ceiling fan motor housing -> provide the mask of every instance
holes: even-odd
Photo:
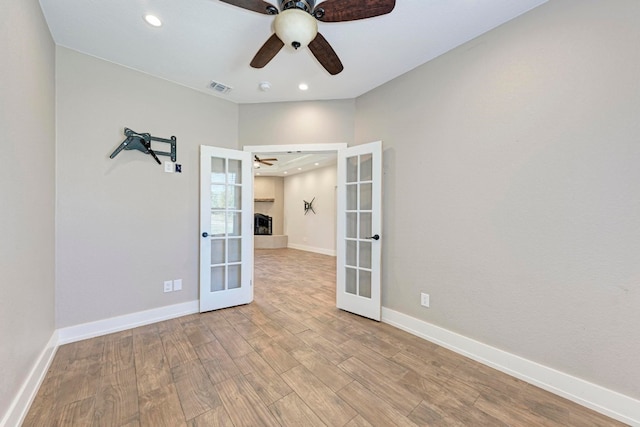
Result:
[[[302,10],[306,12],[311,13],[313,9],[315,4],[315,0],[296,0],[298,1],[290,0],[281,0],[281,10],[286,10],[294,8]]]

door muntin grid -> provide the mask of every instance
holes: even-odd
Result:
[[[240,288],[242,284],[242,222],[243,218],[242,207],[242,160],[231,159],[218,157],[211,157],[211,184],[210,189],[211,210],[210,214],[211,258],[210,292],[216,292]]]
[[[372,195],[373,180],[372,169],[373,163],[372,155],[368,153],[346,158],[346,197],[345,226],[345,292],[361,297],[370,299],[372,295],[371,289],[372,265],[372,244],[370,238],[372,231],[373,200]]]

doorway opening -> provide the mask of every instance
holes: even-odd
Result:
[[[338,150],[346,148],[347,144],[304,144],[293,145],[245,146],[244,151],[250,152],[253,160],[254,192],[253,215],[261,220],[268,218],[271,224],[271,235],[254,235],[255,249],[268,249],[289,248],[303,250],[332,256],[336,256],[336,167]],[[285,186],[287,199],[285,203]],[[313,209],[303,209],[309,206]]]
[[[382,141],[376,141],[351,147],[341,144],[309,146],[271,146],[245,147],[243,151],[201,145],[200,180],[200,222],[201,228],[200,263],[200,312],[251,302],[253,298],[253,242],[254,238],[253,215],[253,168],[252,153],[257,152],[337,152],[336,181],[336,192],[332,199],[336,200],[335,216],[336,307],[375,320],[381,320],[381,300],[381,215]],[[314,199],[303,201],[306,214]]]

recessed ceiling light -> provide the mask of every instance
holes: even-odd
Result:
[[[303,169],[301,168],[300,166],[298,169],[299,171]]]
[[[298,87],[299,87],[300,90],[304,91],[308,90],[309,87],[308,84],[304,83],[300,83]]]
[[[319,163],[317,162],[313,164],[316,166],[319,166]]]
[[[261,175],[261,173],[259,172],[257,172],[256,175]]]
[[[159,27],[162,26],[162,22],[161,21],[157,16],[149,14],[148,14],[144,16],[144,20],[149,24],[155,27]]]
[[[285,174],[288,174],[288,172],[286,171],[282,172]]]

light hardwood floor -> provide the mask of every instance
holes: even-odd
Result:
[[[256,250],[255,302],[249,305],[187,316],[60,347],[23,426],[236,426],[508,426],[616,426],[622,424],[390,326],[353,315],[335,309],[335,258],[291,249]]]

